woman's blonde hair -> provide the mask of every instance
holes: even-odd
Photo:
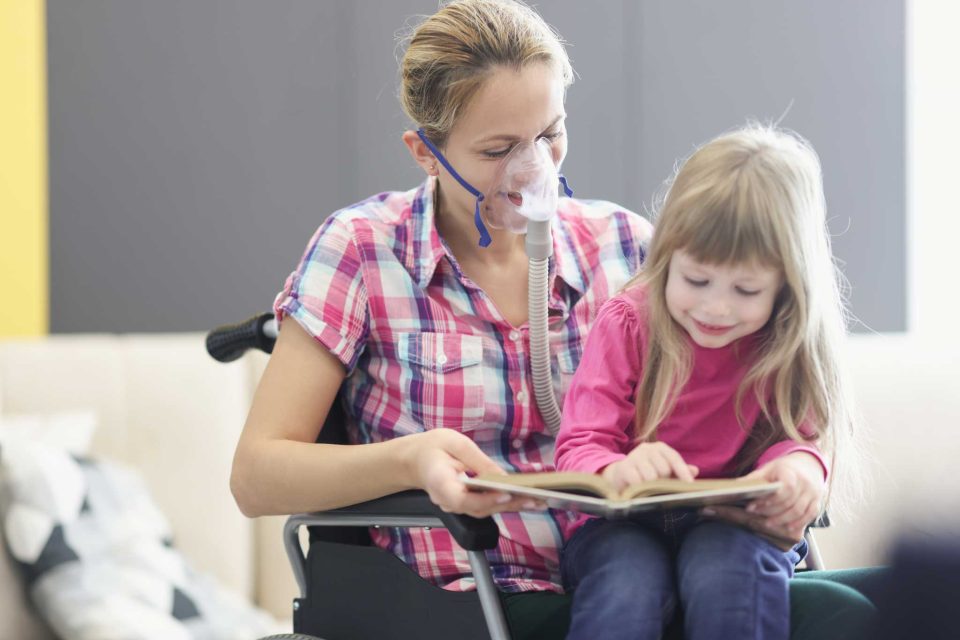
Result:
[[[758,358],[745,377],[736,396],[738,418],[744,393],[753,392],[761,406],[761,416],[751,428],[751,437],[741,454],[740,471],[748,470],[767,446],[784,437],[799,441],[807,440],[798,430],[805,421],[814,427],[816,440],[835,468],[837,450],[843,448],[846,465],[854,420],[841,363],[846,326],[841,275],[834,265],[826,222],[826,210],[819,158],[808,142],[795,133],[759,125],[751,125],[720,136],[698,149],[684,162],[669,186],[656,222],[656,228],[643,269],[626,286],[642,283],[648,288],[650,338],[636,400],[635,434],[638,440],[651,439],[676,402],[677,395],[690,376],[691,356],[683,330],[669,315],[665,295],[670,261],[675,251],[682,250],[700,263],[720,265],[755,264],[782,270],[783,284],[776,298],[770,320],[762,330]]]
[[[554,65],[567,87],[573,82],[573,72],[561,39],[534,10],[519,2],[511,0],[456,0],[445,5],[419,25],[407,38],[407,46],[400,65],[400,102],[407,116],[420,127],[433,142],[442,148],[454,123],[491,71],[499,66],[519,70],[532,63],[544,63]]]

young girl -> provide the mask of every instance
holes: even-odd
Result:
[[[788,582],[806,550],[802,531],[819,514],[827,493],[828,464],[851,427],[836,353],[845,328],[837,277],[830,253],[819,161],[813,149],[797,135],[757,125],[724,135],[699,148],[682,166],[666,196],[644,269],[600,309],[566,399],[556,449],[556,468],[599,473],[619,487],[664,476],[685,479],[748,476],[782,483],[780,490],[741,509],[727,508],[667,512],[632,520],[607,520],[569,515],[561,564],[565,588],[575,591],[569,638],[659,638],[676,613],[688,638],[788,638],[790,626]]]

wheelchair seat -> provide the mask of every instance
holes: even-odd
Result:
[[[422,490],[412,490],[333,510],[289,516],[284,529],[284,545],[301,594],[293,602],[293,635],[272,636],[270,640],[316,638],[326,640],[345,638],[416,638],[420,640],[445,640],[454,636],[462,640],[510,640],[510,635],[499,594],[483,551],[497,547],[499,530],[492,517],[479,519],[441,511]],[[467,592],[448,591],[430,584],[395,555],[372,544],[369,532],[369,527],[445,527],[468,555],[478,590]],[[271,353],[277,333],[272,313],[264,313],[237,324],[216,328],[207,335],[207,351],[217,360],[230,363],[252,347]],[[315,442],[330,444],[348,444],[343,398],[339,392]],[[808,568],[822,568],[819,552],[808,530]],[[298,531],[305,525],[309,531],[309,548],[304,555]],[[811,526],[829,526],[823,520]]]

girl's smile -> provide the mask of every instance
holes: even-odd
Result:
[[[685,329],[695,343],[704,348],[722,348],[740,338],[758,331],[766,324],[772,313],[776,296],[781,286],[782,276],[779,268],[755,264],[720,265],[701,263],[682,250],[676,250],[671,258],[665,292],[667,308],[672,318]]]

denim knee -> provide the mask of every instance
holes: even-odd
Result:
[[[722,583],[742,579],[744,575],[781,575],[784,581],[792,577],[795,564],[800,561],[800,553],[795,549],[785,552],[748,530],[731,524],[715,522],[706,522],[697,526],[686,535],[678,555],[678,577],[682,585],[684,581],[702,583],[716,580]]]
[[[800,557],[796,550],[785,552],[746,529],[724,523],[709,522],[700,524],[688,533],[681,545],[677,564],[679,591],[685,611],[685,625],[691,637],[719,637],[724,634],[733,637],[768,638],[786,637],[789,632],[789,605],[788,582]]]
[[[569,638],[617,638],[626,633],[628,637],[659,637],[665,624],[672,618],[676,603],[671,554],[654,533],[628,521],[591,521],[572,536],[562,552],[561,565],[565,589],[574,590]]]

